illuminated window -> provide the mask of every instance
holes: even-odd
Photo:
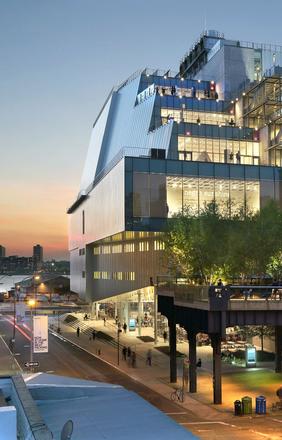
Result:
[[[134,252],[135,247],[134,243],[126,243],[124,246],[124,252]]]
[[[132,231],[126,231],[125,234],[125,239],[127,240],[134,239],[134,232]]]
[[[124,278],[122,279],[129,281],[134,281],[135,279],[135,272],[126,272],[122,275],[124,275]]]
[[[110,279],[110,273],[105,271],[102,271],[101,274],[101,279]]]
[[[149,242],[147,241],[143,241],[139,243],[139,251],[143,252],[144,251],[149,251]]]
[[[95,255],[99,255],[101,253],[100,250],[100,246],[94,246],[93,250],[93,254]]]
[[[112,278],[115,280],[122,280],[123,278],[123,273],[121,272],[113,272],[113,274]]]
[[[122,244],[114,244],[116,245],[112,245],[112,251],[113,255],[115,253],[122,253]]]
[[[93,274],[93,278],[96,279],[101,279],[101,272],[99,271],[94,271]]]
[[[113,234],[112,239],[114,241],[121,241],[122,239],[122,233],[119,233],[114,235]]]
[[[110,254],[111,252],[111,246],[109,245],[104,245],[100,248],[102,249],[102,254]]]
[[[163,250],[165,249],[165,245],[163,241],[158,240],[154,240],[154,250]]]

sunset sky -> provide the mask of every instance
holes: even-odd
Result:
[[[281,0],[269,0],[272,11],[267,11],[267,3],[263,0],[230,2],[202,0],[201,4],[185,0],[109,0],[102,2],[95,0],[7,0],[0,3],[0,51],[1,55],[0,86],[0,158],[1,162],[0,209],[0,243],[6,247],[7,254],[32,255],[32,245],[39,243],[44,246],[44,258],[68,258],[67,245],[67,208],[76,198],[92,125],[110,89],[141,67],[155,67],[177,70],[180,59],[205,27],[224,32],[226,37],[248,41],[282,43],[281,23],[282,7]]]

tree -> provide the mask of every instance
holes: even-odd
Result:
[[[236,212],[232,215],[226,216],[226,212],[222,211],[214,202],[205,206],[197,216],[187,209],[170,219],[164,241],[170,271],[176,275],[186,276],[190,280],[198,280],[202,283],[209,284],[222,277],[228,280],[239,277],[243,282],[248,278],[255,276],[263,279],[270,267],[279,261],[282,269],[282,214],[276,203],[272,201],[259,212],[253,213]]]
[[[220,212],[215,202],[205,206],[198,216],[187,209],[182,213],[177,214],[170,220],[167,233],[165,235],[165,247],[170,269],[173,273],[185,275],[191,280],[198,280],[203,283],[209,284],[222,274],[224,270],[226,250],[225,247],[226,240],[225,235],[227,231],[227,222]]]

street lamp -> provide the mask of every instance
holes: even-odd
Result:
[[[35,281],[39,281],[40,279],[40,275],[34,275],[33,278],[33,291],[34,301],[34,305],[36,305],[36,285]],[[36,310],[35,313],[36,315]]]
[[[28,304],[30,308],[31,326],[31,334],[30,351],[30,371],[33,371],[33,366],[32,368],[33,360],[33,335],[34,331],[33,324],[33,314],[32,312],[33,308],[36,304],[36,303],[35,299],[30,299],[28,302]]]

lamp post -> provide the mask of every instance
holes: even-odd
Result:
[[[32,362],[33,364],[33,335],[34,331],[33,324],[33,312],[32,312],[34,305],[35,307],[36,302],[34,299],[30,299],[28,302],[28,304],[30,307],[31,326],[31,334],[30,351],[30,371],[33,371]]]
[[[34,305],[36,305],[36,281],[39,281],[40,279],[40,275],[36,274],[38,275],[35,274],[33,277],[33,293],[34,301]],[[36,311],[35,309],[35,313],[36,315]]]

